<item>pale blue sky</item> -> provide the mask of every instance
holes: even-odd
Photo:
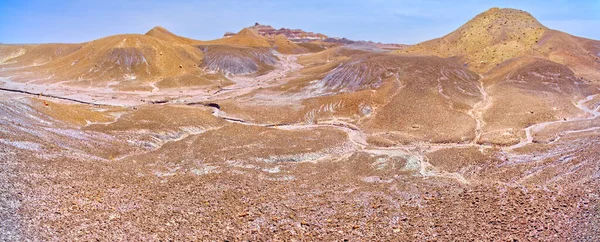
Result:
[[[246,0],[196,1],[191,0],[169,1],[145,0],[122,1],[118,0],[60,0],[54,1],[32,0],[0,0],[0,43],[36,43],[61,42],[72,43],[88,41],[110,35],[125,33],[144,33],[154,26],[160,25],[179,35],[202,40],[219,38],[227,31],[237,31],[256,22],[272,25],[274,27],[300,28],[307,31],[319,32],[330,36],[345,37],[356,40],[370,40],[391,43],[401,43],[412,44],[442,36],[452,31],[479,13],[495,6],[517,8],[530,12],[546,26],[579,36],[600,40],[600,0],[574,0],[486,1],[464,0],[460,1],[426,0],[415,1],[401,0],[379,0],[363,1],[343,0],[325,1],[321,0],[283,1]]]

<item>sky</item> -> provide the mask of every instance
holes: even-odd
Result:
[[[492,7],[505,7],[521,9],[529,12],[545,26],[578,36],[600,40],[600,0],[506,0],[502,1],[468,0],[457,1],[443,0],[365,0],[361,1],[349,0],[290,0],[284,1],[268,0],[216,0],[212,1],[174,0],[170,1],[148,0],[44,0],[0,0],[0,43],[76,43],[89,41],[111,35],[129,33],[144,33],[155,26],[162,26],[176,34],[194,39],[205,40],[220,38],[227,31],[236,32],[257,22],[270,25],[276,28],[298,28],[307,31],[322,33],[334,37],[344,37],[355,40],[369,40],[386,43],[413,44],[442,36],[454,30],[476,15]]]

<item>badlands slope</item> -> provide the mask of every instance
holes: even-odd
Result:
[[[519,241],[595,241],[600,239],[600,60],[597,54],[600,43],[546,28],[528,13],[518,10],[493,8],[477,16],[457,30],[441,38],[393,51],[355,44],[295,43],[281,35],[262,36],[249,27],[219,40],[201,41],[178,36],[158,26],[144,34],[117,35],[79,44],[0,45],[0,136],[0,240],[295,240],[420,241],[436,240]]]
[[[483,89],[489,98],[483,102],[478,111],[487,125],[483,129],[481,142],[509,144],[518,142],[526,135],[522,130],[536,123],[571,119],[589,115],[572,104],[598,92],[597,85],[600,81],[598,74],[600,67],[600,60],[596,53],[600,42],[577,37],[546,28],[528,13],[520,10],[493,8],[477,16],[455,31],[441,38],[419,44],[397,52],[402,55],[427,54],[443,57],[456,56],[469,69],[481,74]]]

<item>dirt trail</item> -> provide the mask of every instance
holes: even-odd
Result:
[[[480,147],[480,145],[470,144],[439,144],[405,145],[390,147],[379,147],[368,144],[366,140],[367,134],[354,124],[336,120],[329,120],[321,121],[317,124],[292,123],[284,124],[270,124],[249,122],[242,119],[231,117],[222,112],[218,109],[214,108],[213,115],[229,122],[252,126],[269,127],[286,130],[303,130],[319,128],[334,128],[346,133],[350,142],[357,148],[354,149],[338,156],[343,157],[358,152],[363,152],[376,155],[384,155],[390,157],[400,157],[407,160],[422,177],[439,177],[453,179],[463,184],[470,183],[461,174],[457,173],[446,172],[437,168],[428,162],[428,158],[423,154],[441,149],[474,147]],[[335,160],[335,157],[330,158]]]
[[[526,137],[518,143],[514,145],[504,148],[505,151],[509,151],[523,147],[529,144],[533,143],[533,132],[539,132],[549,125],[554,124],[563,123],[567,123],[583,121],[590,120],[600,117],[600,111],[599,113],[600,106],[591,109],[585,104],[592,100],[597,96],[600,96],[600,94],[593,94],[595,95],[590,95],[574,104],[577,108],[583,111],[588,117],[581,118],[577,118],[566,120],[558,120],[539,123],[530,126],[525,128]],[[574,133],[587,131],[596,129],[599,127],[594,127],[578,130],[565,130],[564,133]]]
[[[483,132],[483,127],[485,123],[483,119],[483,112],[488,109],[491,103],[482,81],[483,76],[479,79],[480,85],[478,88],[482,96],[482,100],[475,104],[472,109],[466,113],[473,118],[476,122],[475,137],[471,143],[476,144],[479,142]]]
[[[159,82],[154,82],[150,84],[150,88],[151,86],[152,88],[151,92],[157,92],[161,90],[155,85]]]
[[[23,90],[12,89],[8,88],[4,88],[0,87],[0,91],[10,92],[24,94],[47,97],[62,100],[78,103],[82,104],[93,105],[97,106],[102,105],[96,103],[78,100],[76,99],[58,96],[49,94],[45,94],[41,92],[37,93],[35,92],[31,92]]]

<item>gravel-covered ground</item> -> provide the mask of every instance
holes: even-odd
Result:
[[[171,105],[147,105],[132,109],[100,109],[84,105],[42,101],[11,94],[2,101],[3,115],[0,137],[0,218],[0,237],[4,240],[206,240],[265,240],[269,241],[306,240],[394,241],[453,240],[497,241],[501,240],[576,241],[593,241],[598,239],[600,186],[597,179],[600,172],[598,133],[588,132],[568,134],[552,144],[530,144],[515,151],[491,146],[448,145],[427,149],[412,146],[382,147],[362,144],[358,131],[333,125],[281,126],[263,127],[257,124],[223,119],[209,108]],[[88,117],[62,111],[77,108],[97,114],[95,123],[77,121]]]

